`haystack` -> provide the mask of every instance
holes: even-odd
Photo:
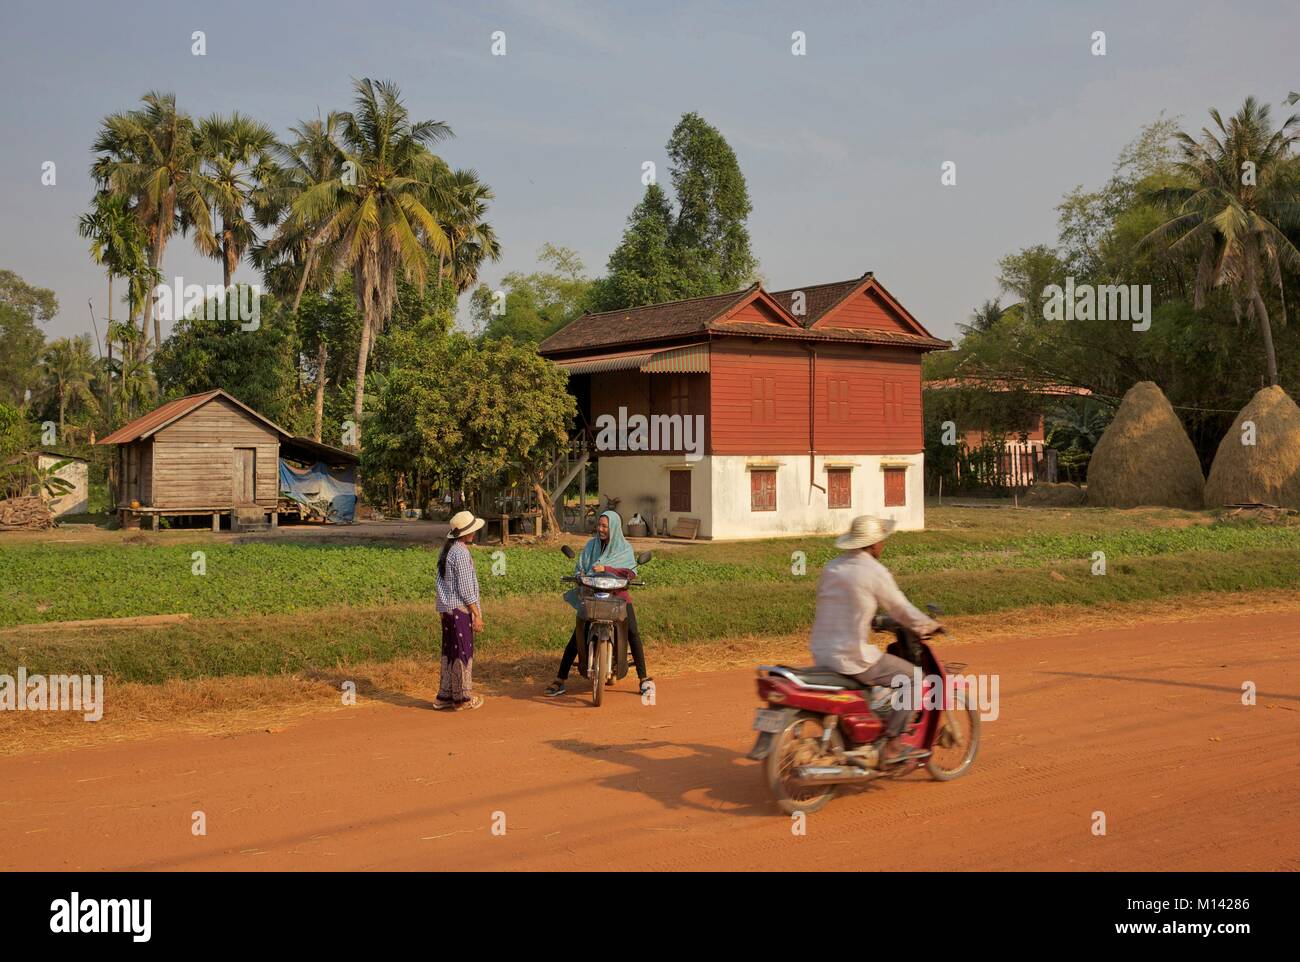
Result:
[[[1256,502],[1300,509],[1300,407],[1277,385],[1260,390],[1239,414],[1220,444],[1206,486],[1206,505],[1210,507]],[[1253,444],[1242,442],[1252,440],[1246,421],[1253,424]]]
[[[1088,469],[1087,497],[1089,505],[1115,507],[1162,506],[1196,510],[1203,507],[1205,480],[1196,451],[1168,400],[1155,382],[1138,382],[1126,393],[1114,418],[1103,434],[1092,455]]]
[[[1084,504],[1086,492],[1081,486],[1068,483],[1052,483],[1039,481],[1029,487],[1020,499],[1022,505],[1034,507],[1073,507]]]

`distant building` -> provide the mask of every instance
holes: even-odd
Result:
[[[896,519],[902,529],[924,527],[921,357],[950,344],[933,336],[869,273],[850,280],[770,293],[758,285],[731,293],[584,316],[544,340],[538,351],[566,371],[586,429],[590,455],[598,458],[600,493],[619,500],[619,512],[626,518],[637,512],[659,531],[684,519],[698,519],[700,537],[734,539],[843,531],[855,515],[869,513]],[[648,423],[648,437],[638,435],[639,417]],[[609,445],[612,424],[617,444]]]
[[[89,509],[88,463],[85,459],[52,451],[39,451],[37,455],[37,469],[43,473],[63,462],[63,465],[53,475],[72,485],[69,490],[56,496],[44,494],[54,517],[87,513]]]

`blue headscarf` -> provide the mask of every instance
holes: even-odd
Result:
[[[636,561],[634,552],[622,533],[621,517],[613,510],[604,512],[602,516],[607,518],[609,523],[609,540],[603,546],[598,533],[587,542],[578,558],[574,572],[575,576],[590,574],[593,567],[598,563],[608,567],[630,569],[635,575],[636,569]],[[577,587],[565,593],[564,598],[576,611],[580,611]]]

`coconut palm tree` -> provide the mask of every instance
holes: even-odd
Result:
[[[237,267],[244,254],[257,239],[256,230],[250,216],[253,207],[266,204],[265,194],[275,170],[270,154],[277,141],[269,127],[236,111],[227,116],[213,114],[198,123],[197,133],[202,169],[208,184],[210,209],[220,222],[214,233],[219,247],[214,255],[222,261],[224,287],[230,287]]]
[[[149,408],[157,394],[157,383],[150,364],[142,357],[134,353],[124,355],[118,371],[119,399],[125,412],[124,418],[129,420],[145,409]]]
[[[440,161],[435,166],[429,183],[428,204],[431,210],[437,211],[440,222],[448,236],[451,248],[449,254],[438,258],[439,278],[450,277],[458,295],[477,284],[479,269],[484,260],[496,261],[500,258],[501,250],[493,228],[484,220],[488,204],[494,196],[490,188],[479,180],[477,173],[471,169],[453,170]]]
[[[338,223],[329,211],[316,223],[307,223],[297,216],[288,216],[297,200],[311,188],[334,180],[340,176],[344,159],[339,144],[342,113],[331,112],[323,118],[301,122],[289,129],[294,138],[290,143],[276,145],[274,152],[279,168],[261,215],[263,226],[277,225],[275,235],[255,252],[255,258],[269,280],[278,275],[286,279],[284,284],[271,283],[271,288],[285,295],[293,289],[292,312],[296,314],[306,289],[323,290],[331,285],[335,258],[328,247],[337,237],[328,234]],[[289,278],[295,279],[291,287],[287,282]]]
[[[391,316],[399,271],[423,290],[429,254],[449,255],[451,246],[445,230],[428,206],[428,184],[437,160],[427,147],[452,135],[448,125],[432,121],[412,122],[397,87],[390,82],[362,79],[355,82],[356,107],[339,118],[343,163],[338,176],[307,188],[291,205],[291,215],[300,230],[311,230],[314,224],[327,237],[337,238],[336,264],[353,272],[354,292],[363,320],[358,356],[354,401],[354,421],[360,438],[368,357],[373,341]]]
[[[41,363],[42,375],[48,391],[57,399],[59,436],[63,438],[67,409],[71,403],[96,412],[99,408],[91,386],[97,370],[90,335],[81,335],[74,338],[60,338],[48,344]]]
[[[211,229],[211,211],[207,199],[216,187],[204,174],[195,126],[187,114],[177,110],[175,95],[149,91],[143,98],[143,108],[112,114],[104,119],[92,149],[100,155],[91,167],[92,176],[105,189],[130,199],[146,231],[149,267],[161,274],[167,242],[177,230],[193,229],[195,245],[205,256],[215,256],[220,247]],[[157,316],[153,297],[145,300],[144,326],[147,340],[148,324],[152,321],[154,347],[161,343],[161,321]]]
[[[1194,308],[1201,310],[1211,289],[1227,287],[1236,317],[1244,312],[1258,323],[1264,348],[1268,383],[1278,384],[1277,365],[1269,314],[1260,290],[1267,282],[1282,288],[1282,269],[1300,270],[1300,252],[1283,232],[1300,220],[1295,181],[1295,159],[1291,152],[1300,137],[1300,117],[1290,116],[1274,130],[1269,107],[1248,96],[1240,110],[1225,123],[1217,110],[1209,111],[1216,129],[1203,128],[1199,141],[1184,131],[1177,135],[1182,157],[1175,165],[1183,184],[1151,192],[1151,196],[1175,207],[1175,215],[1144,238],[1143,243],[1166,243],[1170,251],[1198,253],[1199,264],[1194,287]]]

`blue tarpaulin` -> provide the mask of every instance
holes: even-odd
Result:
[[[351,523],[354,519],[356,503],[354,467],[330,467],[320,461],[307,470],[294,467],[282,459],[279,466],[280,486],[282,494],[299,503],[313,507],[328,520]]]

